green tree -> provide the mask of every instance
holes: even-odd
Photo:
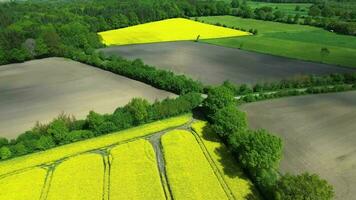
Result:
[[[149,112],[148,112],[150,105],[146,100],[139,98],[133,98],[124,108],[124,110],[131,114],[133,121],[134,125],[137,125],[148,122],[149,118]]]
[[[334,194],[333,187],[325,180],[321,179],[318,175],[314,174],[304,173],[296,176],[287,174],[281,177],[276,186],[275,191],[275,196],[277,200],[329,200],[333,199]]]
[[[12,153],[18,156],[23,155],[28,153],[27,149],[23,142],[20,142],[16,144],[11,147],[11,151],[14,152]]]
[[[238,8],[240,4],[238,0],[232,0],[231,3],[231,7],[234,8]]]
[[[12,153],[9,148],[10,147],[4,146],[0,148],[0,159],[3,160],[11,157],[12,155]]]
[[[66,136],[69,132],[69,130],[66,124],[63,120],[59,120],[57,119],[50,123],[50,124],[47,130],[47,133],[52,136],[56,144],[61,144],[64,140]]]
[[[38,57],[43,57],[49,54],[49,50],[46,44],[42,38],[38,38],[37,40],[36,38],[35,52],[35,56]]]
[[[66,140],[67,144],[68,143],[79,141],[85,139],[91,138],[95,136],[95,135],[92,131],[86,130],[75,130],[77,131],[73,131],[68,134],[65,140]]]
[[[331,17],[335,15],[335,14],[332,8],[328,6],[324,6],[324,7],[321,11],[321,15],[324,17]]]
[[[104,123],[105,122],[105,118],[101,115],[93,111],[90,111],[88,116],[87,117],[87,121],[89,129],[96,133],[96,134],[100,134],[99,129],[100,125]]]
[[[270,134],[265,130],[258,130],[256,131],[249,131],[245,134],[233,135],[230,141],[234,149],[238,156],[238,158],[244,167],[251,170],[255,170],[273,168],[277,168],[281,159],[282,155],[282,140],[278,137]]]
[[[55,147],[56,145],[52,137],[50,136],[43,136],[45,135],[41,136],[37,141],[36,139],[35,146],[37,150],[45,150]]]
[[[224,87],[225,86],[221,86],[217,87],[210,89],[208,93],[208,97],[204,100],[203,105],[208,114],[208,115],[212,115],[218,111],[218,110],[231,105],[235,105],[234,95],[230,88]]]
[[[311,7],[310,6],[309,13],[307,13],[311,16],[320,16],[321,12],[321,11],[318,6],[314,5]]]
[[[226,107],[225,107],[217,111],[212,118],[213,123],[212,125],[212,129],[223,138],[227,138],[234,133],[245,131],[247,127],[247,122],[246,115],[244,112],[240,111],[236,108],[236,106],[231,105]]]
[[[7,145],[9,144],[7,143],[9,143],[7,138],[0,137],[0,147]]]

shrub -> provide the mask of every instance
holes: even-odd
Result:
[[[11,146],[11,148],[10,148],[12,152],[13,155],[20,156],[26,154],[27,152],[28,154],[27,149],[23,142],[20,142],[15,145]]]
[[[0,159],[3,160],[11,157],[12,155],[12,153],[9,148],[10,147],[4,146],[0,148]]]
[[[227,139],[231,134],[243,131],[247,128],[247,123],[246,114],[236,109],[236,106],[229,106],[223,108],[219,110],[213,115],[212,120],[213,121],[212,128],[220,137]]]
[[[56,145],[52,137],[50,136],[41,136],[38,140],[34,141],[35,145],[37,150],[46,150],[56,146]]]
[[[65,139],[66,142],[69,143],[79,141],[85,139],[91,138],[95,136],[95,135],[92,131],[86,130],[77,130],[70,132]]]
[[[4,146],[9,144],[8,139],[1,137],[0,138],[0,147]]]
[[[106,121],[104,122],[99,126],[97,132],[98,130],[98,134],[105,134],[117,131],[118,130],[116,126],[113,122],[109,121]]]
[[[101,115],[93,111],[90,111],[88,116],[87,117],[88,128],[92,131],[97,134],[100,134],[99,130],[99,126],[105,122],[105,118]]]
[[[245,168],[255,170],[262,169],[277,168],[280,160],[282,156],[282,140],[278,137],[270,134],[265,130],[258,130],[256,131],[248,131],[247,133],[238,135],[239,136],[233,135],[230,141],[235,152],[238,158],[242,164]]]
[[[146,100],[139,98],[135,98],[131,100],[123,109],[127,112],[132,116],[134,126],[135,125],[137,125],[145,123],[149,121],[149,114],[148,110],[150,106],[150,105],[147,100]]]
[[[65,121],[64,121],[60,119],[57,119],[50,123],[50,124],[48,128],[47,133],[53,137],[54,141],[58,144],[60,144],[65,138],[69,131],[68,127],[66,125]]]
[[[205,108],[207,112],[207,114],[211,116],[215,114],[218,110],[228,106],[233,105],[235,104],[234,95],[232,91],[228,88],[223,86],[218,86],[220,87],[216,87],[209,90],[208,95],[208,96],[203,103],[203,105]]]
[[[287,174],[281,177],[276,186],[275,191],[275,199],[280,200],[306,200],[304,199],[313,200],[331,200],[334,195],[333,187],[327,183],[327,181],[320,179],[318,175],[312,174],[305,173],[296,176]]]

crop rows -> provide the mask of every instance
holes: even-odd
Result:
[[[224,176],[224,172],[217,166],[209,148],[205,148],[204,143],[196,138],[198,134],[183,130],[174,130],[168,128],[163,132],[156,133],[161,136],[161,147],[163,155],[159,154],[147,138],[138,137],[99,149],[70,156],[39,166],[30,167],[0,176],[0,191],[0,199],[9,199],[13,200],[32,199],[48,200],[65,199],[101,200],[126,199],[177,199],[244,199],[248,192],[246,188],[236,188],[232,182],[234,192],[230,191],[230,185]],[[165,171],[160,171],[158,159],[163,160]],[[198,126],[205,125],[201,122],[192,124],[196,131]],[[244,180],[237,179],[240,186],[244,186]],[[176,118],[182,120],[185,124],[189,121]],[[188,128],[184,124],[181,128]],[[146,129],[150,126],[145,126],[142,130]]]

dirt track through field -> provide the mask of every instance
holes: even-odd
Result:
[[[356,91],[349,92],[293,97],[285,98],[248,104],[242,106],[243,110],[247,111],[250,125],[255,128],[264,128],[273,132],[283,138],[284,144],[284,158],[282,159],[281,168],[283,172],[299,173],[306,171],[316,173],[325,178],[334,186],[337,200],[352,200],[356,195],[356,95]]]
[[[207,84],[219,84],[226,80],[229,80],[236,83],[253,83],[277,80],[302,74],[322,74],[352,72],[356,72],[356,69],[350,69],[329,65],[302,61],[257,53],[244,51],[237,49],[223,47],[201,43],[185,41],[183,42],[172,42],[148,44],[120,46],[106,48],[100,50],[109,55],[118,55],[128,59],[132,59],[141,58],[147,64],[153,65],[162,69],[171,70],[177,73],[185,74],[191,77],[199,80]]]
[[[161,99],[176,96],[166,91],[159,90],[143,83],[80,63],[61,58],[49,58],[47,59],[35,60],[19,64],[15,64],[0,66],[0,137],[14,138],[18,135],[32,127],[36,121],[47,122],[55,117],[62,112],[75,115],[78,118],[83,118],[92,110],[101,113],[108,113],[112,112],[119,106],[126,105],[133,97],[139,97],[144,98],[152,102],[156,99]]]

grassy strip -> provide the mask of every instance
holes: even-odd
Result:
[[[34,168],[21,173],[6,177],[0,180],[0,199],[7,200],[19,200],[40,199],[42,188],[44,184],[46,175],[46,170],[41,168]]]
[[[5,174],[19,170],[36,166],[55,161],[60,159],[96,149],[98,149],[112,145],[130,139],[142,137],[170,128],[177,127],[189,122],[191,119],[191,114],[188,114],[180,116],[171,118],[159,121],[136,127],[122,131],[78,142],[62,146],[45,151],[32,154],[21,157],[18,157],[10,160],[4,161],[0,163],[0,176]]]
[[[213,24],[218,23],[227,25],[229,27],[238,27],[247,30],[252,29],[257,29],[259,34],[257,36],[249,37],[240,37],[221,39],[204,40],[204,42],[217,45],[235,48],[280,56],[304,60],[351,67],[356,67],[356,63],[354,61],[354,55],[356,55],[356,38],[352,36],[347,36],[329,32],[319,28],[302,25],[283,24],[276,22],[272,22],[250,19],[246,19],[230,16],[215,16],[211,17],[200,17],[198,20]],[[321,52],[321,48],[327,48],[330,54],[324,55]]]
[[[47,200],[74,199],[91,200],[102,199],[103,194],[103,189],[104,165],[102,160],[102,156],[98,154],[85,154],[75,157],[71,158],[58,165],[54,171],[47,198]]]
[[[209,153],[214,163],[222,177],[224,181],[228,186],[233,195],[236,200],[255,199],[260,199],[260,197],[253,185],[250,181],[245,175],[243,171],[239,166],[235,159],[231,154],[227,148],[220,140],[217,134],[212,131],[206,122],[202,121],[198,121],[194,123],[193,122],[192,127],[193,131],[200,137],[205,147]]]
[[[213,171],[193,135],[187,131],[179,130],[175,130],[163,135],[161,139],[164,153],[168,180],[172,190],[174,199],[220,199],[218,200],[228,199],[225,193]]]
[[[161,182],[156,160],[155,153],[151,144],[145,140],[139,140],[114,147],[110,152],[113,158],[110,175],[110,199],[153,199],[157,200],[161,199],[164,200],[165,196]]]

